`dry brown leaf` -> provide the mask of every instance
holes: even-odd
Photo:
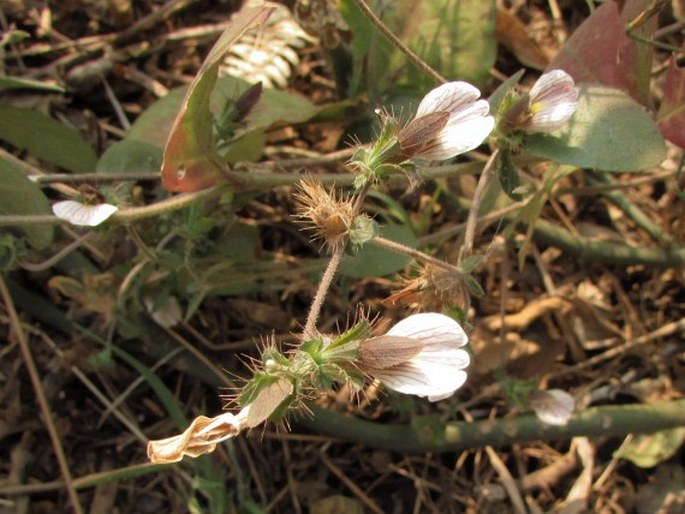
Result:
[[[538,44],[538,43],[529,37],[529,32],[525,25],[515,16],[502,9],[498,9],[496,21],[496,36],[498,41],[513,53],[516,58],[523,64],[529,67],[539,70],[544,70],[550,62],[549,58]]]

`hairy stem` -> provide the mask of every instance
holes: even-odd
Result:
[[[339,247],[332,256],[318,286],[316,294],[310,308],[304,330],[303,329],[302,340],[310,339],[316,336],[316,323],[332,280],[335,275],[343,254],[344,249]]]

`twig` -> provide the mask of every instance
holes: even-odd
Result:
[[[560,371],[561,375],[579,371],[590,367],[623,354],[639,346],[650,342],[656,339],[665,337],[685,331],[685,318],[669,323],[648,334],[643,335],[621,345],[583,361],[576,365]]]
[[[160,8],[152,12],[148,15],[140,19],[129,28],[117,34],[113,42],[113,46],[119,46],[129,41],[137,36],[142,32],[165,20],[178,11],[186,8],[198,0],[170,0]]]
[[[61,440],[53,419],[47,399],[43,390],[41,380],[26,337],[13,302],[3,276],[0,274],[0,294],[7,310],[9,317],[11,329],[18,341],[35,394],[42,413],[44,422],[53,446],[58,463],[71,504],[76,514],[84,514],[78,498]]]
[[[329,471],[339,479],[358,499],[362,503],[371,511],[378,514],[383,514],[384,511],[355,484],[353,480],[346,476],[323,452],[319,452],[319,457],[321,461]]]

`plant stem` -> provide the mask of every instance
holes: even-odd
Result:
[[[647,404],[614,405],[589,408],[573,416],[565,426],[546,425],[530,413],[513,418],[504,418],[473,422],[448,422],[443,430],[428,436],[424,433],[407,426],[390,425],[366,421],[330,411],[311,403],[307,405],[314,416],[300,415],[298,423],[321,434],[401,453],[413,453],[459,451],[488,446],[501,446],[532,441],[547,441],[569,439],[579,436],[602,437],[621,436],[631,433],[648,433],[685,426],[685,399]]]
[[[493,174],[494,166],[500,150],[496,149],[492,154],[485,165],[481,174],[470,206],[466,224],[464,240],[461,253],[461,259],[467,258],[472,254],[478,215],[482,201],[484,197],[486,187],[490,181]]]
[[[458,274],[462,274],[462,271],[457,267],[442,260],[433,257],[423,252],[380,236],[376,236],[371,241],[372,244],[384,248],[406,255],[414,259]]]
[[[445,78],[443,77],[396,37],[375,14],[367,5],[364,0],[353,0],[357,6],[367,18],[390,42],[393,45],[406,55],[408,59],[420,69],[430,76],[440,84],[447,82]]]
[[[673,243],[672,239],[661,230],[641,209],[631,202],[622,194],[618,191],[611,190],[603,191],[603,195],[618,207],[657,242],[668,244]],[[604,185],[612,185],[612,181],[608,173],[599,171],[594,174],[587,175],[591,183],[600,183]]]
[[[306,323],[302,335],[301,340],[305,341],[317,336],[316,324],[327,293],[340,263],[344,252],[344,246],[339,248],[334,252],[322,277],[308,314]],[[357,195],[352,206],[352,215],[356,216],[360,211],[367,194],[370,188],[371,184],[367,183]]]
[[[333,254],[330,259],[327,267],[320,281],[313,301],[310,307],[302,337],[303,341],[316,337],[317,332],[316,327],[316,323],[332,280],[335,275],[343,254],[344,248],[338,248]]]
[[[195,202],[229,191],[261,191],[272,187],[293,185],[299,182],[306,174],[278,173],[256,174],[246,174],[242,177],[240,186],[233,186],[223,185],[196,192],[176,195],[153,204],[138,207],[122,208],[110,218],[106,222],[125,222],[152,217],[185,207]],[[419,171],[417,174],[420,180],[430,180],[439,178],[459,176],[476,172],[480,167],[480,163],[461,163],[443,166],[429,167]],[[0,227],[11,226],[45,225],[68,224],[68,222],[53,215],[0,215]],[[341,174],[328,173],[317,175],[317,179],[326,185],[334,184],[338,186],[349,186],[354,183],[355,173]],[[404,175],[398,172],[398,178],[404,180]]]

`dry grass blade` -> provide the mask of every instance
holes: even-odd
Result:
[[[65,486],[73,508],[76,514],[82,514],[83,512],[73,481],[59,433],[53,419],[50,407],[46,398],[38,371],[31,352],[30,347],[5,281],[2,275],[0,275],[0,296],[7,310],[13,334],[17,338],[33,387],[37,401],[40,406],[44,422],[52,443],[55,455],[65,482]]]

